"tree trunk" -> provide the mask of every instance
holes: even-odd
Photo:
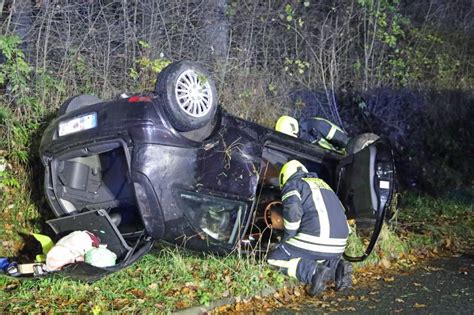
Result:
[[[5,0],[0,0],[0,18],[2,17],[4,4],[5,4]]]
[[[32,18],[32,14],[33,6],[32,1],[28,0],[14,0],[12,8],[12,24],[14,32],[18,35],[22,42],[21,47],[24,53],[27,60],[30,60],[31,50],[31,36]]]
[[[208,0],[203,7],[202,16],[204,25],[203,34],[203,41],[201,51],[202,58],[211,65],[223,63],[227,60],[228,47],[229,43],[229,23],[226,17],[227,0]]]

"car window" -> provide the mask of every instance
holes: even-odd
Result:
[[[200,193],[185,191],[178,191],[178,197],[183,208],[185,214],[192,226],[212,239],[223,242],[231,243],[235,242],[242,227],[242,223],[247,207],[246,203],[240,201],[213,196]]]

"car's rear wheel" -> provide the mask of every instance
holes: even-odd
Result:
[[[371,133],[365,133],[352,138],[351,138],[348,144],[346,149],[349,154],[355,154],[380,138],[378,135]]]
[[[74,96],[65,101],[61,106],[58,111],[58,115],[61,116],[67,113],[71,112],[80,108],[86,107],[94,104],[102,102],[102,100],[97,97],[93,95],[84,94],[82,95]]]
[[[165,68],[158,76],[155,91],[159,95],[163,107],[173,127],[179,131],[189,131],[201,128],[213,121],[217,108],[217,94],[215,85],[208,72],[197,63],[189,61],[181,61],[172,64]]]

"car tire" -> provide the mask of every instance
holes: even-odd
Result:
[[[371,133],[365,133],[352,138],[351,138],[348,144],[346,149],[349,154],[355,154],[380,138],[378,135]]]
[[[203,127],[213,121],[216,114],[218,98],[214,81],[210,77],[209,73],[197,63],[189,61],[181,61],[168,65],[158,76],[155,91],[158,95],[164,110],[171,124],[176,130],[184,132],[195,130]]]
[[[71,112],[80,108],[82,108],[98,103],[102,102],[102,100],[97,97],[93,95],[84,94],[82,95],[74,96],[65,101],[61,106],[58,111],[58,115],[61,116],[67,113]]]

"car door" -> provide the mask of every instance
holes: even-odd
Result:
[[[372,232],[369,244],[364,253],[356,257],[350,257],[345,254],[346,259],[352,261],[360,261],[365,259],[371,252],[377,240],[385,218],[388,214],[391,200],[394,192],[395,171],[391,146],[387,139],[379,139],[358,151],[347,155],[339,164],[336,171],[337,183],[336,188],[336,192],[347,211],[347,215],[348,219],[355,219],[358,228],[368,229]]]

